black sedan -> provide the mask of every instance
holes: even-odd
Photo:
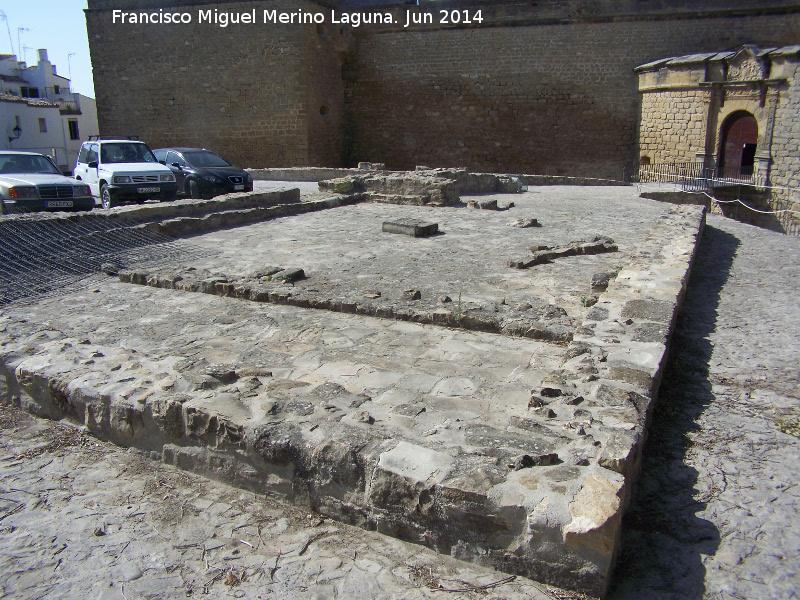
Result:
[[[253,179],[242,169],[236,167],[218,155],[206,149],[178,147],[157,149],[152,151],[159,162],[169,167],[175,175],[179,193],[192,198],[208,198],[227,193],[253,191]]]

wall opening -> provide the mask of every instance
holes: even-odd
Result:
[[[729,116],[722,125],[720,136],[720,153],[718,161],[718,175],[722,177],[739,179],[744,178],[748,179],[753,176],[758,136],[758,125],[754,116],[746,111],[737,111]]]

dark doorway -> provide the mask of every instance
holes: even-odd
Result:
[[[729,116],[722,125],[721,134],[720,155],[718,163],[718,173],[722,178],[749,179],[753,176],[758,135],[758,126],[755,117],[750,113],[743,111],[738,111]]]

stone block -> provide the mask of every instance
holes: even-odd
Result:
[[[418,510],[423,492],[444,480],[449,473],[455,461],[450,455],[403,441],[394,448],[380,455],[370,490],[370,500],[375,506],[389,508],[401,506],[411,510]]]
[[[625,481],[609,479],[600,475],[590,475],[584,481],[580,490],[569,505],[569,509],[572,520],[564,529],[563,538],[566,545],[573,548],[583,548],[597,553],[606,564],[610,564],[615,553],[621,520],[621,496]]]
[[[603,449],[598,461],[599,465],[628,477],[634,473],[636,466],[636,459],[640,437],[640,434],[630,431],[613,431],[603,445]]]
[[[382,225],[382,231],[384,232],[401,234],[413,237],[426,237],[438,233],[438,224],[415,219],[398,219],[391,221],[384,221]]]
[[[676,305],[674,302],[651,300],[632,300],[624,304],[621,314],[621,318],[630,318],[667,324],[671,322]]]

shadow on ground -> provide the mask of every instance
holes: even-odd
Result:
[[[679,316],[659,394],[658,403],[644,452],[642,471],[637,483],[633,501],[624,519],[622,546],[609,599],[614,600],[642,599],[655,600],[690,600],[703,598],[705,571],[701,555],[714,554],[720,543],[719,532],[714,524],[695,515],[707,506],[694,490],[699,472],[688,463],[687,457],[693,445],[689,435],[698,429],[697,420],[715,399],[709,379],[709,365],[713,348],[707,337],[715,330],[721,291],[728,277],[739,242],[737,237],[708,225],[704,231],[688,287],[684,306]]]

